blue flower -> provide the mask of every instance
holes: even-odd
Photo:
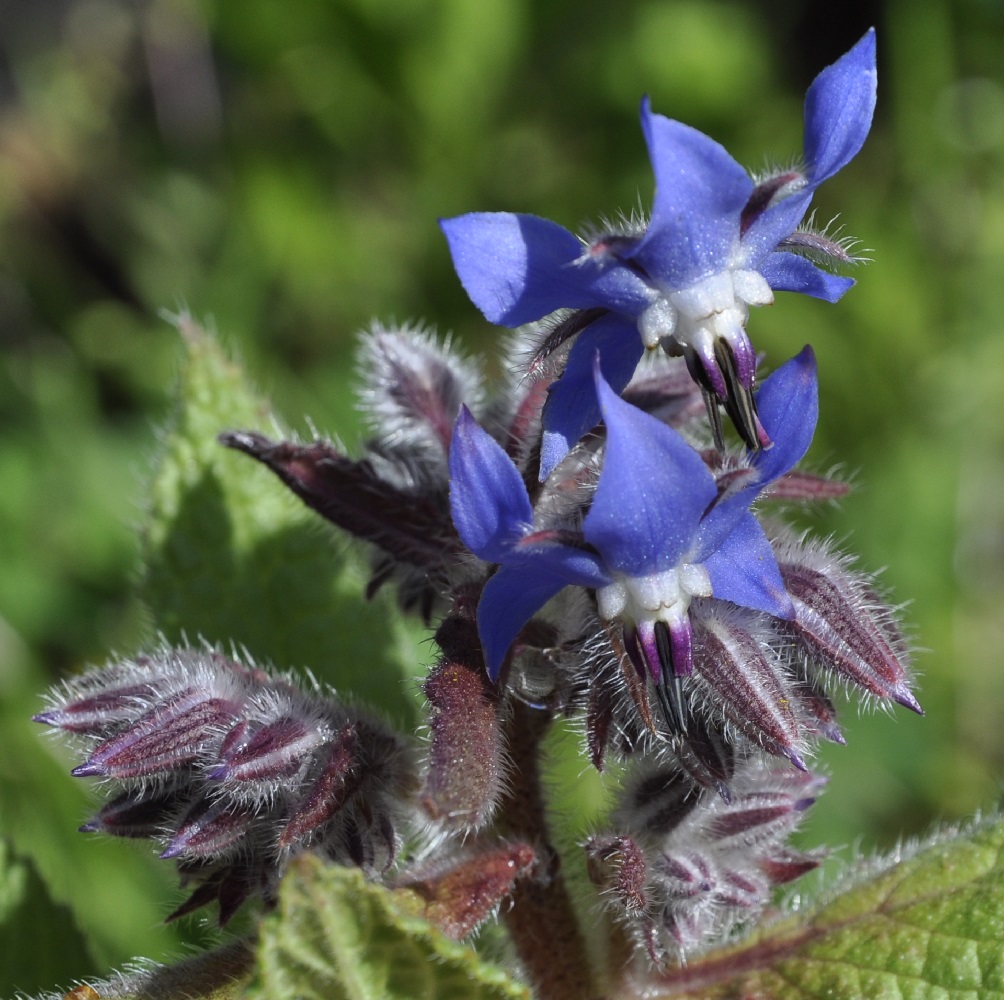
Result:
[[[793,291],[835,302],[854,282],[820,269],[810,257],[850,260],[845,245],[824,235],[799,231],[816,188],[850,161],[866,141],[876,97],[875,33],[871,29],[846,55],[820,73],[807,92],[805,106],[804,168],[782,172],[755,182],[722,146],[693,128],[653,113],[645,100],[640,117],[657,184],[648,226],[628,226],[584,242],[557,224],[535,216],[509,213],[474,213],[442,221],[456,270],[469,296],[490,321],[514,328],[564,309],[585,310],[579,322],[564,323],[556,338],[579,333],[562,376],[552,389],[545,412],[541,478],[545,478],[574,443],[598,421],[600,413],[592,378],[593,357],[599,351],[604,378],[619,393],[630,379],[645,349],[661,345],[671,354],[683,355],[705,394],[718,442],[721,438],[717,402],[722,404],[750,449],[768,448],[771,438],[758,417],[753,395],[756,357],[745,330],[750,306],[772,303],[774,290]]]
[[[519,471],[496,441],[463,408],[455,426],[450,455],[452,517],[462,540],[478,557],[501,566],[486,582],[478,608],[478,626],[490,676],[496,680],[511,645],[530,618],[568,584],[594,589],[601,618],[622,623],[629,652],[640,671],[649,675],[671,726],[683,730],[686,724],[681,682],[693,669],[689,607],[693,596],[713,597],[789,620],[795,615],[766,536],[749,508],[760,492],[800,461],[812,439],[817,413],[815,357],[809,347],[766,380],[758,394],[761,417],[776,446],[752,455],[745,469],[723,491],[702,458],[674,429],[618,397],[594,365],[595,390],[607,431],[602,470],[581,529],[535,527],[531,501]]]

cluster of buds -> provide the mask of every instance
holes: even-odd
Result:
[[[319,850],[335,861],[377,873],[389,869],[401,844],[399,830],[417,783],[415,759],[408,745],[385,725],[316,690],[305,692],[288,678],[274,676],[213,651],[166,648],[86,674],[49,693],[49,707],[34,718],[66,735],[87,758],[71,772],[76,776],[102,779],[109,800],[80,831],[154,840],[164,846],[159,857],[175,860],[183,880],[196,888],[169,920],[217,901],[220,924],[225,924],[247,898],[258,895],[270,903],[289,859],[305,849]]]
[[[735,923],[749,920],[761,910],[775,889],[818,867],[821,855],[788,849],[786,841],[822,787],[823,780],[801,771],[773,766],[762,758],[745,762],[735,775],[729,802],[707,791],[697,794],[681,770],[664,766],[636,773],[625,787],[614,819],[620,833],[595,835],[586,844],[590,877],[601,890],[610,911],[659,965],[669,956],[684,955],[700,947],[709,935],[720,936]]]
[[[921,712],[911,689],[906,641],[874,581],[830,545],[793,532],[779,517],[780,504],[834,499],[846,485],[796,469],[810,446],[818,416],[816,360],[809,346],[762,379],[746,329],[749,309],[788,289],[834,302],[854,282],[817,266],[850,261],[849,245],[803,225],[814,190],[853,158],[868,134],[875,100],[875,34],[871,33],[819,76],[807,93],[804,167],[754,180],[711,138],[642,107],[642,124],[657,181],[652,216],[581,240],[546,219],[502,213],[468,215],[442,223],[461,282],[488,320],[513,327],[505,384],[490,392],[479,367],[425,329],[375,327],[363,338],[361,403],[373,433],[357,459],[326,441],[273,441],[253,431],[227,431],[219,440],[269,467],[308,507],[368,546],[372,570],[367,596],[393,583],[401,607],[433,623],[441,655],[425,682],[430,737],[421,774],[409,740],[319,694],[212,653],[166,650],[69,683],[37,719],[84,741],[87,760],[72,773],[106,779],[116,795],[84,829],[158,838],[199,887],[179,912],[218,898],[224,919],[251,892],[270,898],[286,858],[306,847],[400,884],[426,886],[422,872],[390,871],[407,816],[438,830],[423,862],[438,873],[462,844],[460,871],[477,871],[484,856],[521,878],[548,878],[546,826],[514,815],[533,806],[539,788],[521,720],[581,719],[585,755],[601,772],[613,756],[624,778],[608,827],[585,844],[591,876],[633,939],[656,962],[703,945],[767,907],[773,889],[817,865],[818,857],[788,849],[787,839],[824,783],[807,768],[818,740],[843,741],[831,695],[834,685]],[[493,906],[512,887],[508,874],[485,896]],[[733,422],[738,442],[729,445],[721,411]],[[466,934],[477,922],[465,917],[452,924]]]

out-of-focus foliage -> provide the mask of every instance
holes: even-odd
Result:
[[[0,958],[7,982],[16,982],[21,989],[38,991],[47,987],[55,980],[68,980],[94,971],[88,949],[67,908],[53,903],[43,883],[31,863],[12,857],[7,843],[0,839],[0,924],[6,931],[0,939]],[[38,962],[38,951],[48,956],[47,963]]]
[[[751,318],[753,337],[776,365],[811,340],[819,356],[822,416],[811,458],[822,468],[841,462],[859,488],[823,521],[911,607],[927,719],[865,717],[847,723],[848,746],[825,748],[831,781],[805,837],[809,843],[884,845],[941,817],[961,817],[994,798],[1004,766],[1004,624],[1004,348],[999,301],[1004,262],[1004,9],[986,0],[896,0],[857,7],[655,0],[620,5],[520,0],[241,0],[40,0],[0,9],[0,706],[4,723],[0,773],[0,831],[38,868],[56,902],[70,902],[102,969],[139,954],[162,960],[202,933],[197,924],[163,930],[157,922],[178,901],[156,861],[117,843],[99,845],[73,831],[89,814],[86,794],[27,721],[49,681],[150,638],[150,620],[134,598],[144,497],[183,349],[174,327],[157,316],[182,304],[213,323],[292,426],[308,433],[308,421],[351,442],[356,431],[349,388],[354,334],[371,319],[426,318],[491,357],[498,343],[459,288],[435,219],[474,209],[534,211],[572,227],[650,201],[651,178],[637,119],[638,98],[711,134],[751,168],[791,158],[801,146],[801,94],[814,75],[875,23],[879,31],[879,120],[861,156],[819,193],[818,219],[834,216],[870,250],[857,287],[836,307],[787,295]]]

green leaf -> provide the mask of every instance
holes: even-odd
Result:
[[[382,601],[365,604],[362,599],[363,580],[357,560],[346,557],[345,546],[273,476],[246,457],[221,446],[215,438],[223,429],[258,429],[275,434],[275,424],[268,406],[249,386],[241,367],[227,357],[216,340],[185,316],[177,320],[186,348],[176,419],[165,438],[163,454],[151,488],[150,510],[144,538],[145,572],[141,590],[157,628],[173,643],[202,639],[228,648],[232,643],[247,649],[254,658],[285,668],[309,667],[316,676],[361,700],[387,710],[402,722],[413,723],[414,702],[410,700],[391,643],[401,639],[395,611]]]
[[[4,970],[0,990],[5,996],[12,987],[29,993],[57,981],[66,981],[94,969],[94,962],[68,908],[53,901],[35,867],[28,861],[14,857],[6,840],[0,837],[0,969]]]
[[[294,996],[303,1000],[496,1000],[529,1000],[527,989],[512,982],[502,970],[483,962],[471,948],[448,939],[420,916],[424,901],[408,891],[394,892],[365,880],[359,871],[323,863],[317,857],[305,856],[295,863],[281,886],[279,910],[262,925],[257,974],[249,994],[252,1000]]]
[[[1004,997],[1004,819],[996,816],[978,822],[954,836],[941,835],[896,864],[874,864],[871,875],[813,909],[761,929],[739,944],[691,961],[686,968],[667,974],[648,996],[654,997],[689,997],[704,1000],[751,995],[761,1000],[805,1000],[809,998],[857,998],[909,1000],[987,1000]]]

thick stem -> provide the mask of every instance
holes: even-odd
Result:
[[[508,790],[500,804],[498,827],[504,834],[532,844],[537,854],[540,871],[517,882],[508,908],[503,907],[502,917],[538,1000],[586,1000],[595,994],[585,942],[569,897],[561,868],[561,859],[550,841],[540,780],[540,760],[542,741],[551,722],[550,715],[515,702],[506,726],[507,743],[512,764]]]

